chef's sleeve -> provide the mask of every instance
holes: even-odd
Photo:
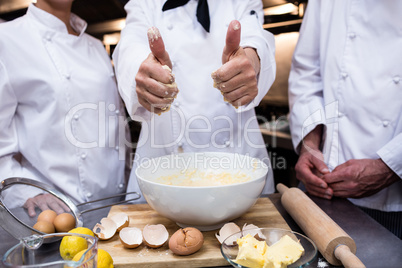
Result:
[[[15,117],[18,101],[11,84],[9,80],[9,76],[6,67],[0,59],[0,141],[0,162],[1,178],[5,179],[13,177],[20,177],[33,179],[37,179],[34,175],[21,165],[18,158],[23,157],[19,155],[18,137]],[[29,192],[20,190],[6,191],[2,195],[3,201],[8,200],[12,200],[12,204],[9,204],[8,208],[21,207],[27,199],[41,193],[42,191],[38,189],[37,191],[29,191]]]
[[[125,7],[127,14],[126,21],[126,25],[121,33],[121,38],[113,53],[113,60],[115,67],[119,92],[125,104],[127,111],[132,119],[138,121],[144,121],[150,117],[150,113],[139,104],[136,89],[135,77],[142,62],[146,59],[150,52],[147,35],[147,31],[151,24],[148,20],[142,1],[129,1]]]
[[[241,24],[241,38],[240,47],[250,47],[255,49],[260,59],[260,72],[258,76],[258,95],[248,104],[240,107],[235,111],[240,112],[249,110],[259,105],[259,104],[268,91],[275,79],[276,72],[275,53],[275,42],[273,34],[263,29],[264,17],[262,1],[251,0],[249,1],[238,1],[239,5],[237,8],[237,15]]]
[[[320,70],[320,54],[319,56],[320,46],[319,38],[320,32],[320,1],[311,1],[308,6],[301,27],[298,41],[293,55],[291,68],[289,76],[289,106],[290,110],[289,121],[293,145],[296,151],[299,152],[299,145],[304,137],[314,129],[319,124],[325,124],[325,119],[323,93],[323,85]]]
[[[17,105],[17,99],[10,83],[8,74],[5,65],[0,61],[0,136],[0,169],[2,173],[2,178],[14,177],[22,175],[22,170],[21,166],[17,160],[16,156],[18,152],[18,139],[15,121],[15,116]]]
[[[401,162],[402,156],[402,133],[400,133],[395,137],[379,150],[378,149],[377,153],[390,169],[393,170],[402,180],[402,160]]]

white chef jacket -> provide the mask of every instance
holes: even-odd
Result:
[[[313,0],[309,2],[294,55],[292,67],[289,79],[290,123],[293,142],[296,149],[304,137],[319,124],[325,124],[323,152],[325,160],[330,170],[350,159],[381,158],[398,176],[402,178],[402,55],[401,51],[402,43],[402,21],[400,17],[402,10],[402,2],[397,0],[385,1],[368,0],[362,1],[357,0],[341,1],[324,0],[320,1]],[[398,181],[387,188],[367,198],[349,199],[357,205],[384,211],[402,211],[402,181]]]
[[[223,151],[244,154],[259,158],[269,165],[266,147],[259,129],[254,110],[270,87],[274,80],[276,68],[274,60],[274,36],[262,28],[263,16],[261,1],[234,1],[230,0],[208,1],[211,22],[210,33],[206,32],[196,18],[197,1],[192,0],[184,6],[162,12],[163,0],[154,0],[150,1],[129,1],[125,8],[128,14],[125,27],[122,32],[121,40],[115,50],[113,56],[120,93],[132,118],[143,123],[127,191],[138,190],[135,174],[135,169],[141,161],[167,154],[182,152]],[[261,69],[258,82],[259,91],[257,97],[248,105],[236,109],[224,101],[220,91],[213,87],[212,73],[222,65],[221,59],[228,25],[234,18],[241,22],[241,45],[257,49],[261,62]],[[152,26],[158,27],[171,60],[179,92],[169,111],[158,116],[149,112],[139,104],[135,89],[135,77],[141,64],[150,53],[146,30]],[[264,193],[274,192],[272,173],[270,169]]]
[[[27,14],[13,21],[0,24],[0,164],[1,178],[14,177],[24,177],[44,182],[67,194],[75,202],[83,202],[123,192],[126,188],[124,177],[125,160],[124,135],[124,126],[119,128],[119,118],[124,116],[124,108],[118,94],[114,73],[110,59],[100,41],[84,33],[87,23],[72,13],[70,23],[80,36],[69,35],[65,25],[61,20],[31,4],[28,8]],[[23,158],[18,162],[14,156],[19,152]],[[26,197],[32,193],[22,193]]]

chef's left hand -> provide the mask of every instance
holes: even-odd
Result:
[[[226,42],[222,56],[222,65],[219,69],[212,73],[212,77],[214,81],[215,86],[223,93],[224,99],[236,107],[248,104],[258,95],[257,76],[260,70],[260,61],[255,49],[251,48],[243,48],[239,46],[241,34],[241,26],[239,21],[233,20],[229,25],[226,37]]]
[[[400,179],[381,159],[352,159],[338,166],[330,173],[325,174],[322,178],[333,191],[333,196],[348,198],[360,198],[369,196],[374,194]]]
[[[30,198],[25,202],[24,207],[27,210],[30,217],[35,217],[36,213],[35,208],[39,208],[41,211],[48,210],[52,210],[59,214],[66,212],[69,212],[70,210],[66,204],[51,194],[40,194],[36,196],[31,198]]]

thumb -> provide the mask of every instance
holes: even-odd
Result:
[[[323,160],[322,160],[318,157],[313,154],[311,160],[313,164],[318,171],[323,174],[326,174],[330,172],[327,166],[324,162]]]
[[[224,46],[222,57],[222,64],[226,63],[230,58],[233,54],[235,54],[239,47],[241,36],[241,25],[239,21],[235,20],[233,20],[229,25],[227,32],[226,39],[225,48]]]
[[[166,52],[164,43],[158,28],[154,27],[150,27],[147,32],[150,49],[152,53],[155,57],[161,64],[162,65],[166,65],[170,67],[168,68],[172,68],[172,65],[169,56],[170,55]]]

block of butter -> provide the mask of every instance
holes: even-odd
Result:
[[[289,265],[295,262],[300,258],[304,251],[302,245],[298,242],[294,240],[287,235],[283,236],[279,241],[269,247],[265,241],[259,241],[249,234],[237,240],[239,247],[239,251],[235,262],[246,267],[257,268],[285,268]]]
[[[249,234],[237,240],[239,247],[239,251],[237,256],[235,262],[241,265],[248,267],[263,267],[265,262],[265,254],[268,247],[265,241],[259,241]]]

